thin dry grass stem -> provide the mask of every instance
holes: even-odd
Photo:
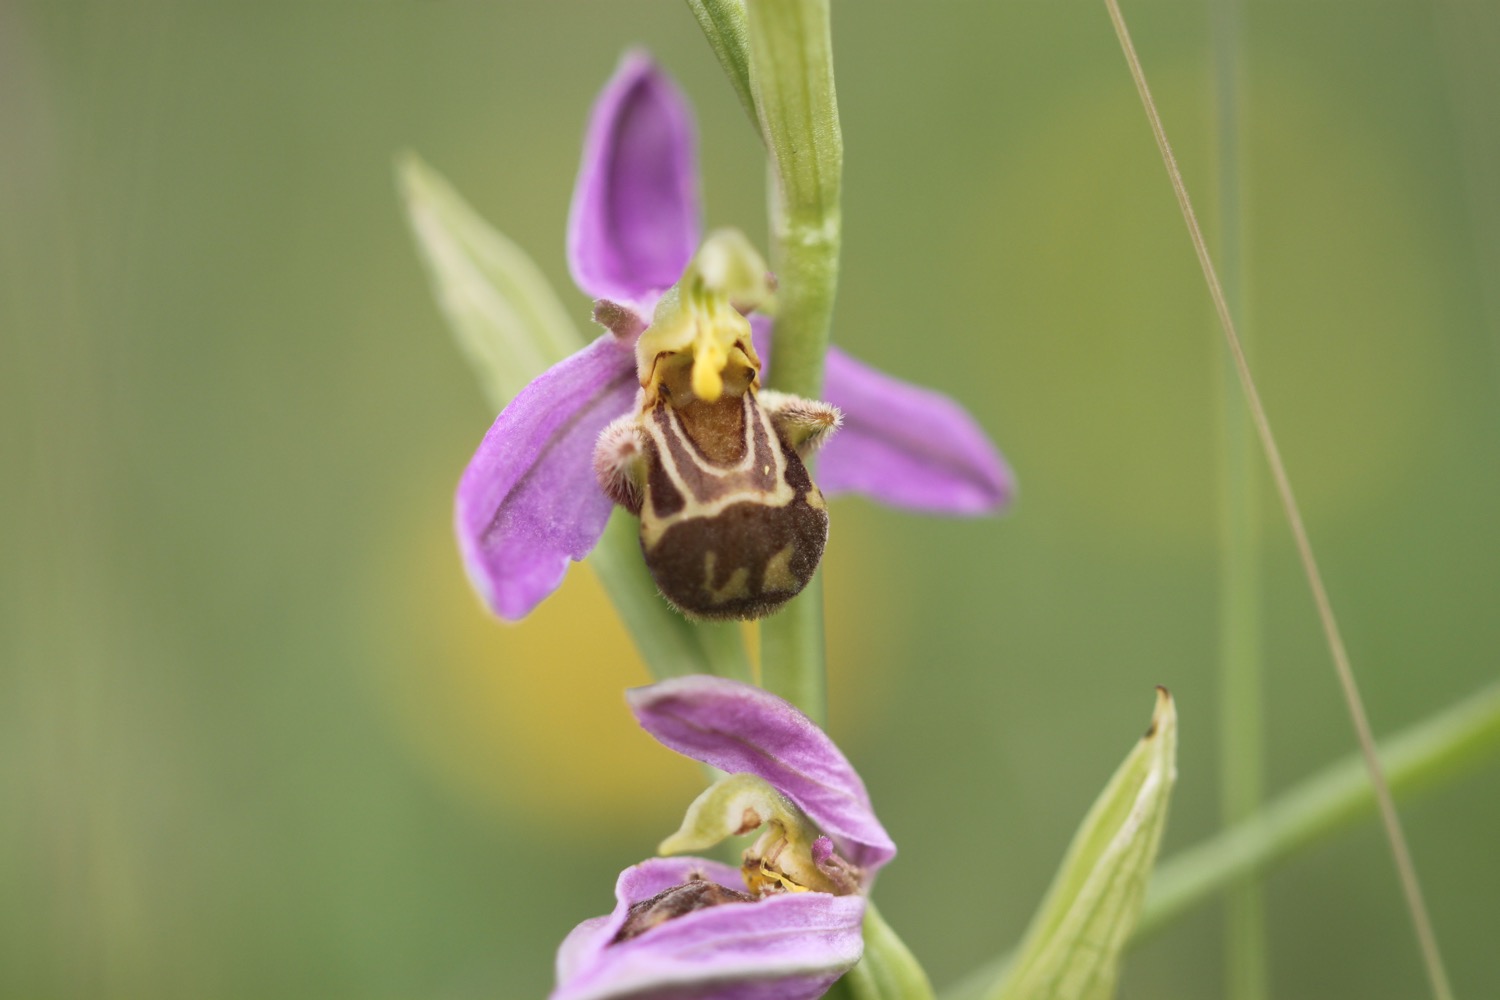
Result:
[[[1161,154],[1207,284],[1304,569],[1369,776],[1414,927],[1435,1000],[1451,1000],[1452,994],[1418,879],[1352,669],[1294,494],[1203,236],[1117,0],[1104,0]]]

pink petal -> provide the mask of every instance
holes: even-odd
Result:
[[[816,481],[826,495],[857,492],[888,505],[941,514],[971,515],[992,513],[1009,504],[1015,489],[1012,473],[990,439],[965,409],[945,395],[893,378],[849,357],[836,348],[828,353],[824,397],[843,412],[843,425],[821,452]]]
[[[826,496],[856,493],[894,507],[939,514],[976,515],[1000,511],[1012,500],[1016,489],[1010,468],[983,430],[965,409],[943,394],[896,379],[854,359],[837,348],[830,348],[826,358],[824,399],[842,410],[842,426],[821,450],[815,479]],[[765,373],[772,371],[773,329],[766,317],[751,316],[754,343]]]
[[[613,507],[596,483],[591,460],[595,441],[606,424],[629,409],[638,390],[631,347],[607,333],[582,350],[552,367],[531,383],[499,414],[462,476],[456,496],[455,523],[462,556],[472,584],[496,614],[512,621],[524,616],[560,584],[570,560],[580,560],[592,549],[602,532]]]
[[[675,283],[692,257],[701,233],[694,126],[690,106],[670,78],[643,52],[628,52],[595,103],[586,137],[583,158],[572,201],[568,238],[569,261],[576,284],[592,297],[636,302]]]
[[[726,772],[758,775],[795,803],[832,839],[843,857],[864,869],[867,878],[895,855],[895,846],[875,816],[862,780],[831,740],[801,712],[784,700],[749,684],[697,674],[627,691],[627,699],[644,729],[669,748]]]

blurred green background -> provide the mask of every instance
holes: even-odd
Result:
[[[554,946],[576,921],[609,909],[614,875],[674,828],[698,781],[694,769],[633,729],[618,691],[646,679],[586,570],[518,629],[487,620],[466,588],[449,530],[452,485],[491,419],[432,302],[394,190],[393,155],[413,148],[541,263],[582,323],[587,311],[563,264],[564,221],[587,107],[625,45],[648,45],[693,97],[701,122],[708,219],[764,238],[762,160],[753,133],[682,3],[96,3],[6,0],[0,9],[0,996],[11,997],[525,997],[545,994]],[[1102,4],[836,3],[835,38],[847,152],[845,261],[835,337],[862,358],[963,400],[1003,446],[1023,485],[1011,517],[975,522],[921,519],[849,500],[837,504],[827,561],[833,733],[861,769],[902,854],[880,879],[881,908],[942,983],[1017,940],[1084,809],[1147,721],[1154,683],[1170,685],[1182,711],[1180,778],[1166,854],[1216,829],[1216,612],[1221,348],[1202,281]],[[1492,3],[1250,3],[1244,28],[1247,312],[1261,384],[1380,732],[1395,731],[1493,680],[1500,637],[1500,114],[1500,14]],[[1382,837],[1370,822],[1283,866],[1268,881],[1273,984],[1279,998],[1422,996],[1423,976]],[[1500,996],[1500,763],[1406,801],[1409,833],[1459,995]],[[1287,533],[1264,497],[1269,781],[1279,789],[1352,749],[1352,737]],[[1216,175],[1208,13],[1201,4],[1140,0],[1125,11],[1212,239]],[[1121,992],[1132,999],[1220,993],[1221,916],[1211,905],[1132,952]]]

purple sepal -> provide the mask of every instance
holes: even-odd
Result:
[[[629,409],[638,389],[631,346],[606,333],[581,351],[556,364],[531,383],[499,414],[464,472],[456,495],[455,524],[462,557],[471,582],[496,615],[512,621],[524,616],[560,584],[570,559],[579,561],[595,546],[613,507],[596,482],[591,461],[597,437],[610,421]]]
[[[843,424],[821,452],[816,479],[825,496],[856,492],[888,505],[941,514],[972,515],[992,513],[1006,506],[1015,492],[1012,473],[994,445],[966,410],[945,395],[906,383],[876,370],[833,348],[827,353],[824,399],[842,410]]]
[[[630,905],[687,881],[695,874],[735,889],[744,887],[738,872],[719,863],[695,858],[651,859],[623,871],[616,885],[617,904],[612,914],[581,923],[565,940],[558,953],[558,985],[549,1000],[815,1000],[862,955],[863,898],[811,892],[779,895],[748,903],[727,903],[678,916],[626,941],[611,943],[626,919]]]
[[[592,297],[637,302],[676,283],[695,252],[701,230],[693,117],[687,101],[668,76],[643,51],[628,51],[593,107],[571,207],[567,245],[570,265],[576,284]]]
[[[815,478],[825,496],[856,492],[887,505],[937,514],[976,515],[996,512],[1008,504],[1016,491],[1010,468],[983,430],[965,409],[945,395],[895,379],[831,346],[826,357],[823,400],[841,409],[842,425],[821,450]],[[761,359],[763,377],[772,371],[773,337],[770,319],[751,315],[754,346]]]
[[[863,781],[827,735],[787,701],[751,685],[716,677],[691,675],[627,691],[627,698],[641,725],[660,742],[678,752],[731,774],[748,773],[761,777],[798,806],[835,844],[844,858],[863,869],[866,887],[874,873],[897,853],[894,845],[874,814]]]

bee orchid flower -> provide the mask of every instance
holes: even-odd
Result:
[[[702,241],[693,116],[682,94],[645,54],[628,52],[594,106],[572,204],[567,245],[573,279],[596,302],[594,316],[609,332],[533,380],[497,417],[461,478],[456,500],[456,527],[468,576],[489,607],[503,619],[521,619],[560,584],[570,563],[594,548],[615,503],[642,517],[642,549],[662,594],[692,618],[753,618],[767,614],[801,589],[817,567],[828,528],[823,496],[855,492],[900,508],[969,516],[998,510],[1014,493],[1009,468],[976,422],[951,399],[882,374],[833,349],[827,354],[824,403],[759,389],[764,359],[775,344],[774,323],[754,310],[774,306],[774,281],[742,235],[722,230]],[[803,460],[825,440],[816,486]]]
[[[666,746],[727,773],[690,806],[683,828],[662,844],[663,853],[706,849],[726,837],[762,830],[738,868],[696,857],[655,858],[628,868],[618,878],[614,912],[582,923],[564,940],[557,957],[557,986],[550,1000],[622,1000],[651,997],[695,998],[699,1000],[813,1000],[861,958],[865,894],[876,871],[894,856],[895,847],[874,815],[862,780],[830,739],[790,703],[752,686],[715,677],[691,676],[629,691],[629,703],[643,727]]]

